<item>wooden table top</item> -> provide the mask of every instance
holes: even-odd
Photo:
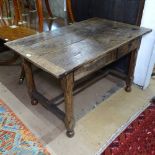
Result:
[[[72,24],[74,25],[67,26],[54,31],[45,32],[14,41],[8,42],[6,44],[7,46],[15,51],[27,59],[40,68],[48,72],[57,78],[59,78],[64,75],[74,70],[87,63],[96,59],[121,46],[126,43],[135,39],[151,31],[150,29],[143,28],[139,28],[139,27],[117,22],[107,20],[98,18],[93,18],[88,20],[77,23]]]

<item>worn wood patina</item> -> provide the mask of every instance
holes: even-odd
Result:
[[[56,78],[60,80],[64,92],[65,110],[65,123],[67,130],[67,135],[71,138],[74,134],[74,125],[73,102],[73,85],[78,81],[88,75],[91,74],[124,56],[124,55],[128,55],[130,59],[129,69],[128,74],[126,77],[126,91],[131,91],[131,87],[133,76],[136,59],[137,51],[140,45],[141,37],[145,34],[150,32],[150,29],[143,28],[113,21],[97,18],[93,18],[88,20],[77,23],[57,30],[52,32],[45,32],[28,37],[18,40],[6,43],[7,46],[15,51],[19,54],[25,59],[24,63],[28,86],[30,96],[36,104],[36,99],[40,99],[39,102],[50,103],[45,97],[40,97],[41,95],[37,95],[34,85],[30,62],[52,75]],[[57,111],[59,111],[57,107]]]

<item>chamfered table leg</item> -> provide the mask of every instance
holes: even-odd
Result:
[[[74,81],[74,77],[73,73],[71,73],[67,75],[61,79],[61,83],[64,93],[65,109],[65,124],[67,131],[66,133],[68,137],[73,137],[74,135],[74,126],[75,124],[73,110],[73,91]]]
[[[138,49],[134,49],[136,50],[133,50],[130,54],[129,66],[128,73],[126,81],[126,85],[125,90],[127,92],[131,92],[132,89],[131,88],[134,76],[134,72],[136,61],[137,53]]]
[[[31,63],[25,59],[24,58],[23,63],[24,68],[26,79],[27,85],[29,96],[31,97],[31,101],[32,105],[37,105],[38,104],[38,100],[36,100],[33,96],[33,92],[37,90],[36,89],[33,76],[31,65]]]

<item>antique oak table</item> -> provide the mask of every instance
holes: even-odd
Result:
[[[49,110],[53,110],[53,112],[58,114],[59,118],[64,119],[65,124],[67,131],[67,136],[72,137],[74,134],[74,115],[73,108],[74,110],[73,101],[73,89],[75,83],[89,74],[93,73],[98,70],[126,55],[128,55],[130,59],[128,73],[126,77],[126,86],[125,90],[128,92],[131,91],[132,82],[137,53],[141,41],[141,37],[152,30],[113,21],[97,18],[93,18],[88,20],[73,24],[74,25],[67,26],[51,32],[45,32],[14,41],[8,42],[6,44],[9,48],[13,50],[19,54],[23,57],[23,63],[26,75],[27,85],[29,94],[32,100],[32,104],[40,103]],[[36,90],[31,67],[31,64],[33,64],[50,74],[57,79],[60,80],[64,95],[65,109],[65,113],[60,110],[55,103],[54,100],[48,100]]]

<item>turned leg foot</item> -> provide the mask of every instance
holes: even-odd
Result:
[[[24,66],[22,65],[20,78],[19,79],[19,84],[23,84],[25,77],[25,73]]]
[[[72,138],[73,137],[75,133],[74,134],[74,130],[69,130],[71,131],[67,131],[66,134],[69,138]]]
[[[33,98],[31,100],[31,104],[33,105],[37,105],[38,104],[38,100]]]
[[[72,138],[74,136],[75,132],[74,133],[75,122],[74,118],[71,118],[70,121],[66,118],[68,117],[65,117],[65,120],[64,120],[67,131],[66,130],[66,135],[70,138]]]
[[[126,86],[125,89],[126,92],[131,92],[132,90],[131,86]]]
[[[22,85],[24,81],[24,79],[25,78],[21,77],[19,79],[19,84]]]

